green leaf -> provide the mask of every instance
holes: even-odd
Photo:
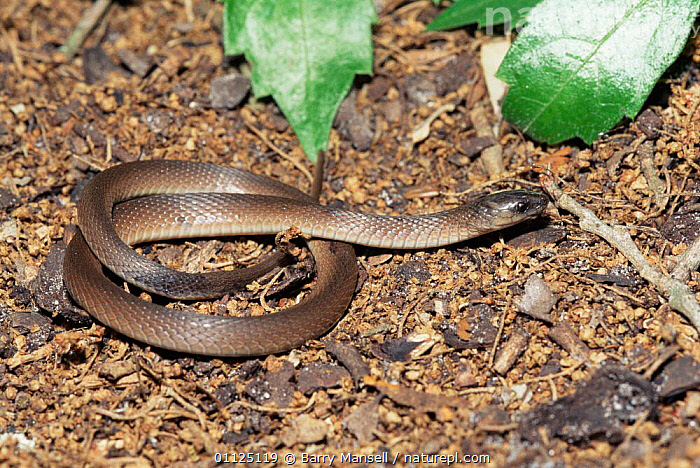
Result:
[[[261,97],[272,95],[297,135],[309,159],[315,160],[318,151],[325,148],[329,132],[338,107],[349,89],[356,73],[372,74],[371,24],[376,22],[376,14],[371,0],[320,1],[316,0],[225,0],[224,43],[225,53],[233,55],[243,53],[253,66],[251,81],[255,95]]]
[[[439,15],[426,29],[430,31],[449,29],[475,23],[480,28],[485,26],[490,27],[508,22],[511,29],[521,25],[524,18],[534,6],[542,0],[457,0],[453,5]]]
[[[578,136],[589,144],[625,116],[632,118],[637,114],[659,77],[682,50],[700,4],[700,0],[544,0],[529,13],[527,24],[509,51],[497,75],[511,86],[503,105],[503,113],[506,118],[534,138],[552,144]]]

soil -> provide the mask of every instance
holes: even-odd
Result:
[[[357,291],[342,321],[328,334],[288,353],[254,359],[216,359],[164,351],[129,339],[95,322],[68,298],[62,284],[63,239],[75,231],[77,198],[89,178],[113,164],[138,159],[188,159],[242,167],[307,191],[312,168],[282,114],[270,99],[254,100],[248,93],[243,60],[224,58],[221,42],[221,3],[208,0],[115,3],[72,59],[58,52],[92,2],[79,0],[9,0],[0,5],[0,451],[2,466],[211,466],[228,461],[268,467],[295,461],[295,466],[346,466],[354,463],[447,464],[453,454],[483,456],[496,466],[700,466],[700,344],[697,331],[608,242],[581,229],[573,216],[550,206],[545,216],[515,228],[445,248],[416,251],[392,251],[355,247],[361,271]],[[359,77],[330,134],[322,203],[382,214],[416,214],[452,208],[468,197],[505,188],[538,189],[538,175],[549,171],[566,191],[608,223],[625,225],[642,253],[665,273],[700,231],[697,150],[700,99],[696,44],[690,43],[673,78],[663,78],[637,120],[623,122],[589,147],[578,141],[550,147],[537,144],[503,122],[495,135],[484,135],[477,122],[495,123],[478,58],[479,46],[490,39],[472,28],[426,34],[423,27],[438,13],[430,1],[381,3],[378,23],[374,28],[374,76]],[[192,271],[252,263],[275,246],[268,238],[192,240],[139,247],[139,251],[171,266]],[[261,302],[264,281],[212,303],[175,304],[208,313],[262,314],[263,304],[280,308],[302,296],[314,283],[289,281],[290,286]],[[501,149],[506,171],[490,179],[482,160],[489,148]],[[412,143],[413,130],[446,103],[455,107],[436,118],[425,141]],[[686,284],[699,293],[698,272]]]

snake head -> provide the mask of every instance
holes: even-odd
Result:
[[[522,190],[509,190],[495,193],[487,195],[476,200],[478,209],[481,214],[480,220],[488,225],[491,231],[502,229],[512,226],[528,219],[534,218],[540,215],[549,203],[549,198],[543,194],[538,192]]]

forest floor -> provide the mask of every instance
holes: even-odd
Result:
[[[114,4],[73,60],[57,53],[91,2],[86,0],[9,0],[0,5],[0,367],[0,463],[4,466],[210,466],[248,454],[250,466],[274,466],[294,460],[301,466],[334,466],[370,461],[401,464],[447,463],[449,454],[484,456],[494,466],[700,466],[700,342],[697,330],[606,241],[581,229],[575,216],[551,206],[545,216],[512,229],[441,249],[398,251],[355,247],[360,269],[357,291],[342,320],[326,335],[290,352],[250,359],[217,359],[174,353],[143,345],[94,322],[68,299],[62,285],[63,240],[76,223],[76,201],[87,180],[112,164],[139,159],[187,159],[240,167],[308,191],[311,168],[285,119],[272,101],[248,99],[232,108],[214,107],[213,79],[236,71],[241,62],[225,59],[221,43],[221,3],[212,0],[127,2]],[[539,189],[539,175],[549,170],[564,190],[606,222],[624,225],[645,257],[664,272],[700,231],[698,144],[699,68],[689,53],[680,76],[660,82],[639,118],[621,124],[590,147],[578,142],[542,147],[504,123],[491,139],[476,131],[476,121],[494,122],[477,53],[488,37],[473,29],[425,34],[424,27],[438,12],[429,1],[383,3],[374,31],[374,76],[359,78],[330,135],[322,202],[371,213],[416,214],[452,208],[470,196],[506,188]],[[267,238],[189,240],[139,248],[151,257],[190,271],[205,271],[219,264],[250,264],[275,246]],[[261,314],[261,284],[214,302],[184,305],[208,313]],[[501,147],[506,170],[494,180],[486,173],[480,155],[488,148]],[[456,106],[436,118],[425,141],[412,144],[411,132],[444,103]],[[283,307],[314,286],[308,281],[302,288],[268,298],[269,305]],[[539,304],[551,295],[551,305],[535,317],[522,298],[533,294]],[[686,284],[700,293],[700,275],[694,272]]]

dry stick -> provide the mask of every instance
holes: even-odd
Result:
[[[672,277],[680,281],[686,281],[689,277],[691,272],[697,270],[700,265],[700,237],[699,235],[685,252],[678,256],[676,266],[671,273]]]
[[[645,379],[650,380],[656,371],[669,359],[678,353],[681,349],[681,347],[677,345],[673,345],[661,350],[658,354],[658,356],[655,360],[644,373],[643,376]]]
[[[86,10],[82,18],[71,35],[64,44],[58,49],[70,60],[81,46],[90,32],[102,17],[110,6],[112,2],[111,0],[97,0],[91,7]]]
[[[105,416],[117,421],[129,421],[144,417],[163,401],[166,399],[160,394],[150,398],[142,409],[132,414],[127,415],[101,408],[96,408],[93,412]]]
[[[399,323],[397,334],[398,338],[403,336],[403,330],[408,317],[417,307],[418,305],[422,304],[431,292],[425,292],[413,301],[411,306],[406,310],[405,310],[403,315]]]
[[[260,302],[264,310],[268,312],[275,312],[278,310],[268,305],[266,297],[271,287],[279,278],[285,271],[284,269],[280,269],[275,275],[267,284],[264,288],[261,294],[260,298]]]
[[[493,363],[492,367],[499,375],[505,375],[510,369],[521,354],[524,353],[527,348],[530,335],[527,331],[521,328],[518,328],[513,332],[508,340],[503,347]]]
[[[277,408],[269,406],[265,406],[249,403],[242,401],[237,401],[230,404],[232,405],[239,406],[245,408],[250,409],[261,412],[276,413],[282,414],[297,413],[303,412],[307,410],[312,407],[315,402],[316,397],[317,393],[313,393],[306,405],[302,407],[298,408]]]
[[[492,346],[487,365],[488,368],[492,368],[494,363],[498,346],[500,344],[503,333],[505,326],[507,315],[507,308],[504,307],[498,330]]]
[[[603,222],[590,210],[579,204],[561,190],[550,176],[541,176],[541,182],[544,188],[554,200],[557,206],[572,213],[579,218],[579,225],[583,230],[600,236],[624,255],[637,270],[642,277],[657,288],[668,300],[671,307],[686,317],[696,329],[700,332],[700,305],[697,301],[693,292],[686,284],[673,278],[663,275],[659,268],[652,265],[647,261],[632,240],[628,232],[621,226],[611,227]]]
[[[251,131],[255,134],[270,148],[280,156],[285,159],[291,163],[307,177],[312,184],[314,179],[313,177],[306,167],[297,160],[286,153],[273,143],[258,129],[251,124],[244,121],[244,125]]]
[[[652,142],[648,141],[640,145],[637,151],[640,160],[643,173],[648,185],[657,196],[663,196],[666,192],[666,196],[661,199],[661,203],[665,206],[668,202],[668,196],[667,183],[661,180],[655,168],[653,159],[654,155],[653,146]]]
[[[22,74],[24,69],[21,55],[17,47],[16,42],[4,28],[0,28],[0,33],[4,39],[9,49],[16,69],[19,74]]]
[[[504,177],[502,178],[494,179],[470,188],[459,192],[445,191],[440,191],[438,195],[445,196],[449,196],[460,197],[469,194],[481,191],[489,187],[503,183],[508,182],[539,188],[541,184],[512,177]]]
[[[186,401],[186,399],[176,390],[174,386],[168,385],[166,382],[166,396],[169,396],[173,398],[185,408],[195,415],[199,422],[202,432],[206,432],[206,418],[202,412],[196,407],[192,404]]]
[[[623,441],[615,450],[610,456],[611,461],[616,462],[619,460],[620,456],[628,445],[631,440],[639,430],[641,426],[647,419],[652,409],[646,409],[643,413],[626,432],[627,433]]]

